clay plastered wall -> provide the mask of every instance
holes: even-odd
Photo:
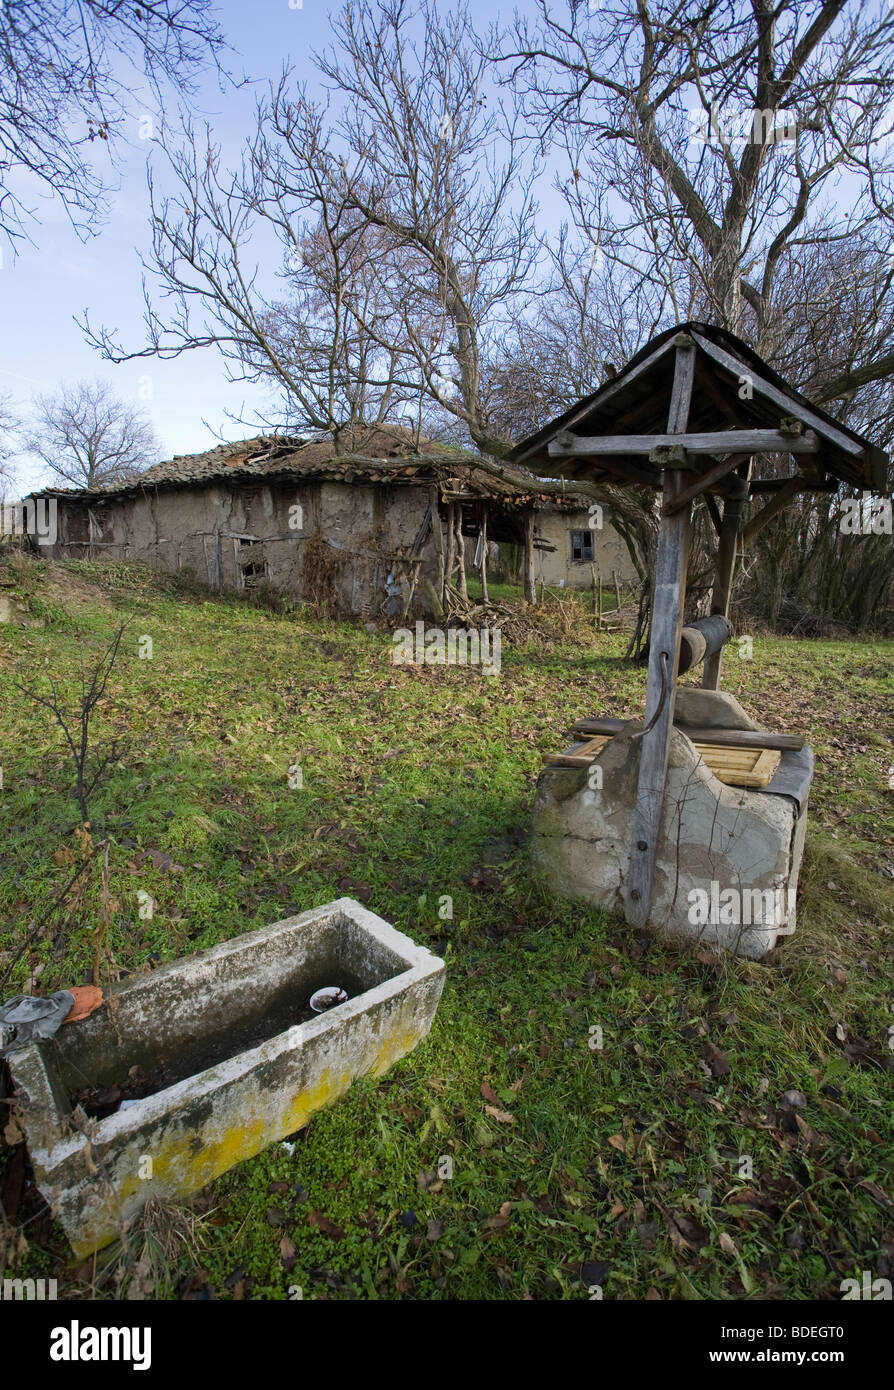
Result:
[[[592,571],[589,561],[577,562],[572,560],[571,531],[589,531],[589,513],[585,511],[570,513],[541,511],[536,514],[536,534],[557,547],[555,551],[535,550],[535,574],[538,584],[541,580],[549,587],[559,587],[562,580],[566,587],[592,586]],[[612,569],[616,571],[619,581],[623,584],[635,582],[637,577],[625,544],[604,513],[602,529],[593,529],[594,561],[600,573],[603,586],[608,587],[612,582]]]
[[[298,480],[294,483],[215,484],[139,495],[87,506],[60,502],[58,555],[135,560],[170,573],[189,568],[208,587],[226,589],[249,587],[264,580],[299,599],[309,597],[305,568],[306,544],[316,535],[323,544],[322,582],[339,611],[377,617],[391,572],[402,569],[396,552],[410,549],[428,504],[427,490]]]

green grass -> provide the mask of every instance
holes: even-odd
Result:
[[[839,1284],[894,1251],[891,1205],[891,930],[894,902],[890,723],[894,643],[755,639],[752,660],[728,659],[724,684],[771,726],[804,731],[818,756],[797,932],[765,963],[730,960],[644,938],[596,911],[551,900],[529,870],[524,842],[542,753],[562,748],[571,722],[586,714],[634,715],[641,705],[645,671],[621,661],[626,638],[594,634],[576,645],[505,646],[498,679],[463,668],[393,666],[388,638],[298,612],[286,617],[189,590],[133,567],[69,564],[27,573],[17,587],[39,603],[44,627],[0,629],[0,696],[4,713],[2,809],[7,851],[0,874],[0,971],[65,874],[77,819],[69,764],[57,730],[11,683],[49,670],[70,677],[85,646],[100,647],[123,614],[134,613],[97,727],[98,743],[117,737],[121,753],[93,804],[94,837],[109,836],[112,921],[106,944],[117,968],[144,969],[349,892],[414,938],[447,954],[448,980],[430,1038],[379,1082],[362,1082],[297,1136],[293,1157],[278,1144],[218,1180],[196,1204],[203,1248],[173,1239],[153,1276],[154,1295],[176,1297],[188,1277],[220,1298],[285,1299],[299,1286],[304,1298],[587,1299],[594,1284],[610,1299],[840,1298]],[[64,920],[57,918],[7,982],[1,998],[23,988],[36,966],[43,991],[82,981],[92,959],[100,887],[95,874]],[[67,1245],[56,1227],[46,1240],[31,1239],[25,1265],[81,1290],[92,1271],[66,1269]],[[712,1079],[699,1061],[709,1040],[726,1056],[730,1073]],[[134,860],[145,849],[163,850],[184,870],[163,872]],[[791,1088],[808,1097],[796,1116],[779,1105]],[[138,916],[139,889],[158,903],[151,921]],[[288,768],[302,765],[303,789],[289,790]],[[438,918],[441,896],[453,898],[453,921]],[[142,636],[152,636],[152,659],[138,657]],[[603,1051],[590,1050],[594,1026],[602,1028]]]

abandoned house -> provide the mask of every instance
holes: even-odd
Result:
[[[335,613],[368,618],[439,615],[454,586],[464,594],[467,566],[474,565],[486,589],[487,576],[523,581],[526,597],[534,601],[536,584],[560,587],[592,584],[596,568],[605,582],[630,583],[636,575],[622,538],[600,514],[596,526],[586,497],[550,495],[532,474],[506,481],[483,470],[475,455],[425,442],[422,453],[409,430],[379,427],[349,440],[350,450],[336,455],[331,441],[308,441],[284,435],[262,436],[157,464],[129,483],[83,490],[47,488],[32,496],[57,503],[57,538],[51,555],[140,561],[167,572],[189,571],[215,591],[268,586],[297,599],[326,604]]]

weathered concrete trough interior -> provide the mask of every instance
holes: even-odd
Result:
[[[10,1070],[25,1111],[27,1137],[38,1185],[81,1256],[113,1240],[150,1196],[176,1198],[197,1190],[230,1167],[301,1128],[314,1111],[338,1097],[361,1074],[380,1074],[423,1039],[430,1029],[443,986],[443,962],[353,900],[345,897],[112,987],[107,1003],[89,1018],[61,1029],[51,1041],[31,1045],[10,1056]],[[73,1099],[86,1088],[122,1086],[135,1066],[154,1080],[155,1091],[99,1121],[74,1110]],[[307,1018],[306,1002],[313,992],[326,985],[340,985],[351,997],[328,1012]]]

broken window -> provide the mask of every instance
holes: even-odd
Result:
[[[594,558],[593,533],[589,530],[571,530],[571,560],[578,562],[592,562]]]
[[[255,586],[269,574],[263,552],[263,538],[244,535],[234,536],[237,569],[241,587],[248,588]]]

